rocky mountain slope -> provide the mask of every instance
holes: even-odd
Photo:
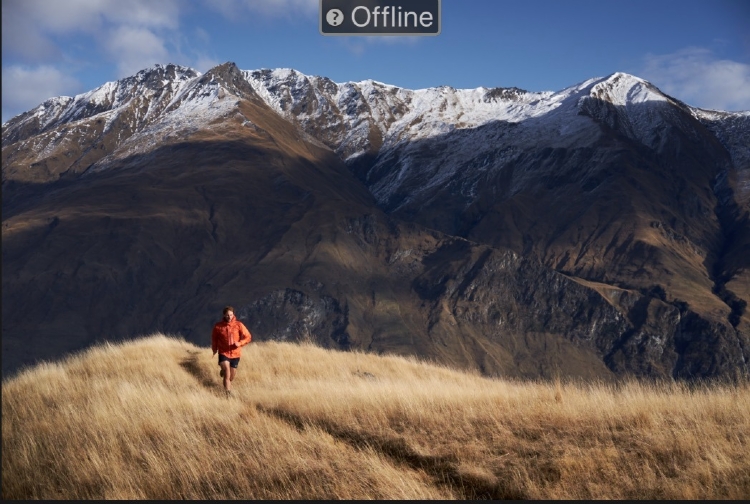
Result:
[[[530,93],[516,88],[460,90],[445,87],[412,91],[371,81],[341,84],[289,70],[242,71],[226,63],[204,74],[173,65],[157,66],[74,98],[54,98],[3,125],[3,372],[105,339],[121,339],[155,331],[176,332],[203,345],[222,305],[232,302],[258,339],[314,338],[326,346],[419,355],[494,375],[531,376],[562,374],[608,378],[624,374],[694,378],[748,372],[750,321],[745,309],[748,299],[750,114],[698,110],[665,95],[649,83],[625,73],[593,79],[556,93]]]

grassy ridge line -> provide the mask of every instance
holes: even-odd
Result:
[[[405,358],[329,351],[312,346],[277,343],[253,344],[244,351],[232,401],[222,398],[217,366],[209,351],[161,334],[123,344],[100,346],[56,364],[44,364],[20,374],[2,384],[2,498],[381,498],[750,498],[750,388],[747,384],[691,388],[680,384],[654,386],[632,383],[616,387],[600,384],[549,384],[492,380]]]

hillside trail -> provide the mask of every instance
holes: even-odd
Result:
[[[255,403],[254,410],[259,414],[282,423],[293,428],[302,434],[312,430],[320,430],[357,452],[374,451],[395,466],[423,472],[430,476],[434,485],[454,493],[461,499],[525,499],[529,497],[520,489],[507,486],[479,475],[459,471],[460,462],[456,456],[438,456],[421,453],[410,445],[404,437],[385,437],[348,428],[329,419],[319,420],[311,419],[279,407],[268,407]],[[203,352],[187,349],[188,356],[182,359],[178,364],[203,387],[215,395],[220,395],[220,383],[199,363]],[[231,400],[248,400],[238,396],[233,396]],[[253,409],[253,404],[248,404],[248,409]]]

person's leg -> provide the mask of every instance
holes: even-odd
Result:
[[[230,362],[227,360],[225,360],[220,363],[221,368],[223,372],[223,384],[226,391],[231,391],[231,377],[232,373],[230,371]]]
[[[231,359],[230,364],[231,368],[230,381],[233,381],[235,377],[238,365],[239,365],[240,358],[239,357],[237,358]]]

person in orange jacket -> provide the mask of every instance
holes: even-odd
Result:
[[[220,374],[223,379],[224,389],[228,398],[231,394],[231,390],[232,382],[235,377],[241,354],[241,347],[251,342],[253,337],[244,324],[235,318],[233,306],[226,306],[223,310],[223,319],[215,324],[212,333],[212,347],[213,355],[219,352],[218,363],[221,369]]]

